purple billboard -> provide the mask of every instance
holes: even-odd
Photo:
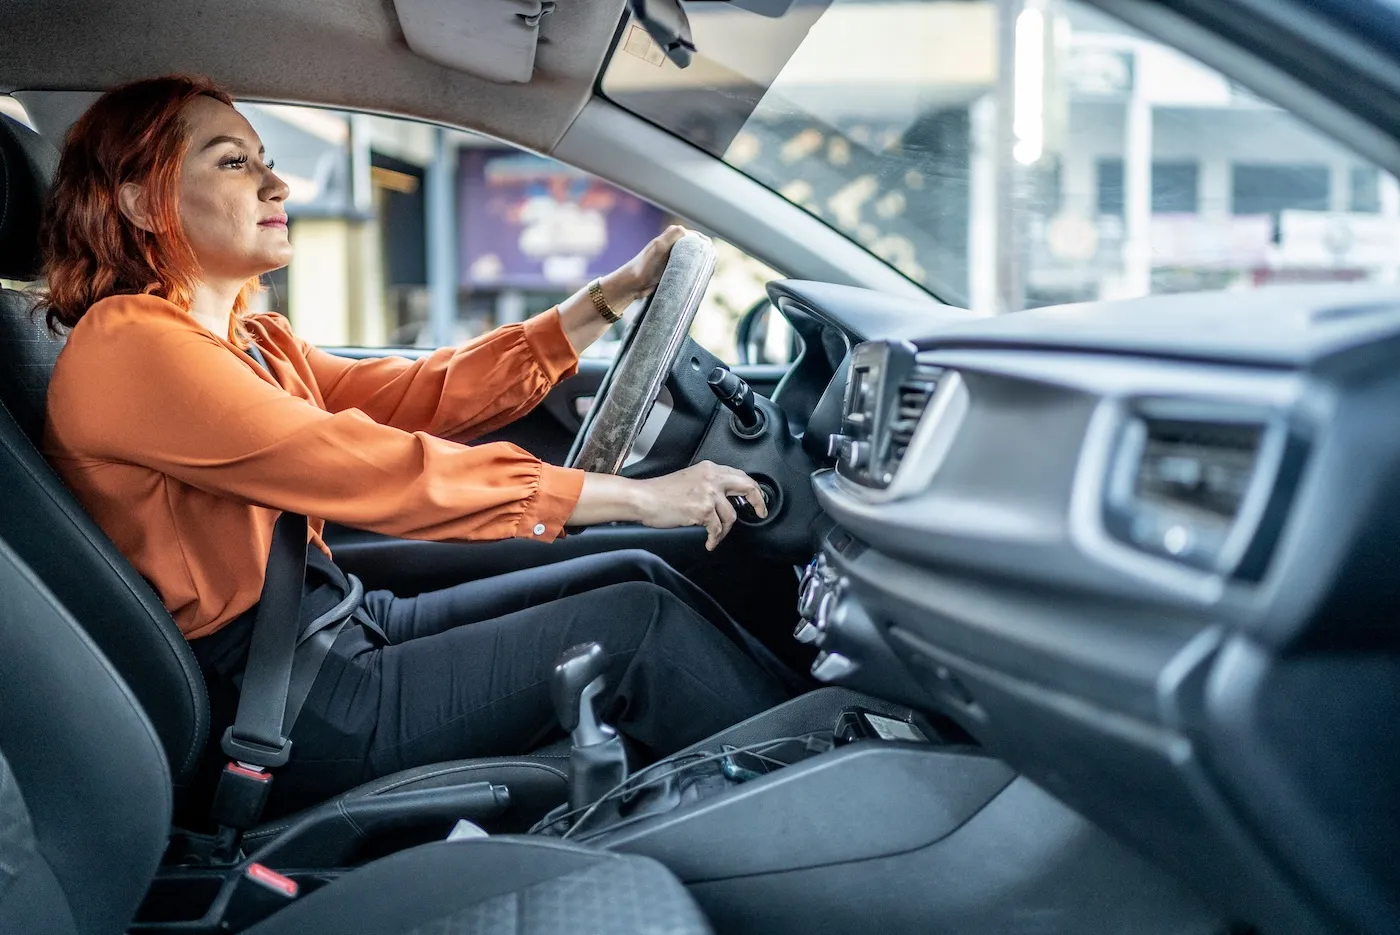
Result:
[[[459,166],[459,265],[461,286],[477,289],[512,288],[548,291],[571,290],[626,263],[661,231],[665,218],[661,209],[578,170],[536,155],[504,150],[463,149]]]

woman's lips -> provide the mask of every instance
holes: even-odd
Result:
[[[287,229],[287,220],[286,216],[277,216],[260,221],[258,226],[268,228],[272,228]]]

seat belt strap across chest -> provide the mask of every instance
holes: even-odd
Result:
[[[306,578],[309,523],[306,516],[284,511],[275,523],[262,590],[255,614],[247,660],[234,724],[226,730],[220,743],[231,760],[266,769],[286,764],[291,745],[283,727],[298,638],[301,630],[301,601]],[[247,353],[271,376],[271,370],[256,344],[250,344]]]
[[[260,821],[272,782],[271,770],[288,762],[291,746],[284,724],[301,622],[301,607],[306,571],[309,525],[306,515],[284,511],[275,523],[263,585],[255,615],[235,719],[221,738],[221,749],[230,759],[220,776],[211,811],[219,830],[211,855],[217,863],[236,859],[243,833]],[[270,369],[255,345],[247,352],[270,374]]]

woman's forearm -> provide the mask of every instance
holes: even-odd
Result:
[[[672,246],[687,232],[679,225],[672,225],[654,239],[635,257],[623,266],[600,279],[603,296],[609,307],[619,314],[635,300],[650,294],[655,289],[668,261]],[[607,332],[611,324],[596,310],[585,286],[559,305],[561,325],[576,353],[580,353]]]
[[[566,524],[570,526],[585,526],[611,522],[641,522],[645,512],[640,502],[641,488],[636,480],[616,475],[593,473],[587,473],[579,499]]]
[[[581,353],[606,333],[611,325],[595,308],[586,288],[580,290],[559,304],[560,324],[576,353]],[[644,293],[624,267],[601,278],[600,283],[604,297],[610,307],[620,314],[623,310]]]
[[[579,497],[566,525],[581,526],[610,522],[640,522],[655,528],[702,526],[708,531],[706,548],[715,549],[738,518],[732,497],[746,498],[758,517],[767,517],[767,507],[757,483],[741,471],[704,461],[671,474],[649,479],[635,479],[603,474],[586,473]]]

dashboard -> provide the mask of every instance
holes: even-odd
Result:
[[[823,354],[805,354],[774,402],[807,410],[802,446],[825,465],[810,480],[826,520],[802,584],[798,639],[819,649],[813,673],[952,719],[990,751],[1262,932],[1386,931],[1400,915],[1400,872],[1388,853],[1400,834],[1400,758],[1392,739],[1400,703],[1400,365],[1400,290],[1382,287],[1299,287],[1085,305],[989,318],[820,283],[778,282],[769,287],[774,303]],[[830,360],[831,331],[847,338],[839,364]]]

